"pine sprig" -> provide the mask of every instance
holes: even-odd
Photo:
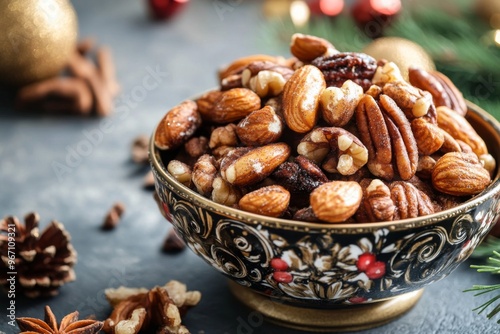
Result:
[[[500,284],[494,284],[492,285],[474,285],[469,289],[463,291],[466,292],[476,292],[473,296],[479,296],[496,292],[497,294],[481,305],[472,310],[481,314],[492,306],[495,306],[486,315],[488,319],[491,319],[500,313],[500,291]],[[471,265],[471,268],[475,268],[479,272],[486,272],[494,274],[500,274],[500,252],[493,250],[493,256],[488,258],[488,263],[491,265]],[[493,241],[488,241],[491,237],[491,236],[483,243],[487,243],[483,246],[481,244],[476,250],[474,256],[479,257],[477,253],[482,254],[493,247],[500,245],[500,239],[493,238]],[[500,325],[500,319],[496,321]]]

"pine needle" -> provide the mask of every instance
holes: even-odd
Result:
[[[500,284],[494,284],[492,285],[474,285],[469,289],[463,291],[466,292],[476,292],[473,296],[479,296],[496,292],[497,294],[481,305],[473,309],[473,311],[477,311],[479,315],[494,305],[493,310],[492,308],[486,316],[489,319],[491,319],[500,313],[500,303],[498,302],[500,299]],[[489,265],[471,265],[471,268],[475,268],[479,272],[488,272],[494,274],[500,274],[500,252],[496,250],[492,250],[493,256],[489,257],[488,260]],[[487,251],[496,246],[500,251],[500,239],[490,237],[489,237],[482,243],[485,244],[479,246],[474,253],[474,257],[482,257],[477,254],[483,254]],[[500,324],[500,319],[496,322]]]

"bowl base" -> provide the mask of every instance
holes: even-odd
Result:
[[[399,317],[411,309],[418,301],[423,293],[423,289],[397,296],[383,301],[366,304],[352,305],[344,305],[337,309],[323,309],[299,307],[281,303],[265,296],[255,292],[232,281],[229,281],[229,288],[233,295],[242,303],[249,308],[262,314],[267,321],[286,327],[311,332],[342,332],[363,330],[380,326],[385,324]]]

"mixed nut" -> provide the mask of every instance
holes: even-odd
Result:
[[[254,55],[238,59],[219,72],[220,87],[207,92],[195,100],[184,101],[170,110],[158,125],[154,139],[156,147],[165,152],[167,171],[181,183],[218,203],[263,215],[297,220],[335,223],[389,221],[426,215],[453,207],[484,190],[490,183],[496,164],[485,143],[465,117],[467,109],[463,96],[450,80],[441,73],[409,68],[409,82],[404,80],[396,64],[360,53],[338,51],[328,40],[296,33],[292,38],[290,50],[293,56],[289,59],[264,55]]]

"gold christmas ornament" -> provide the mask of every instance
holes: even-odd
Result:
[[[1,0],[0,5],[0,85],[7,86],[20,86],[56,75],[66,64],[76,45],[78,31],[77,18],[71,3],[67,0]]]
[[[434,62],[427,52],[419,45],[409,40],[398,37],[383,37],[375,40],[367,45],[362,51],[378,60],[383,59],[394,62],[399,67],[404,78],[408,81],[408,70],[409,66],[417,66],[427,71],[431,71],[435,70]]]
[[[500,0],[476,0],[475,5],[476,12],[490,24],[493,28],[500,29]]]

